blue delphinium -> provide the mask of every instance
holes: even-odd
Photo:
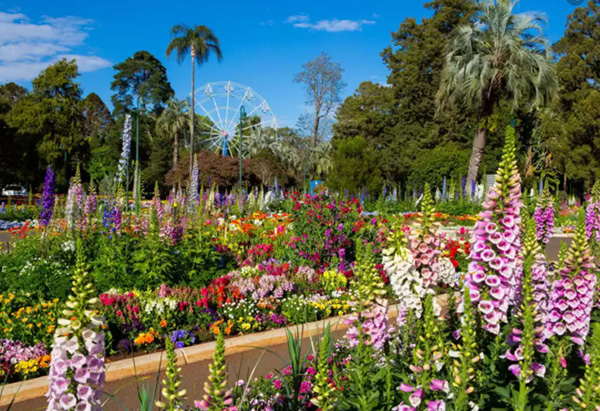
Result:
[[[40,215],[39,224],[42,226],[47,226],[51,220],[54,206],[54,196],[55,182],[56,176],[51,166],[49,166],[46,173],[45,179],[44,190],[42,198],[42,210]]]

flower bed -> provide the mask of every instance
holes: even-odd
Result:
[[[76,188],[68,209],[37,226],[27,224],[12,231],[14,240],[9,253],[0,257],[3,267],[0,283],[4,292],[0,328],[13,343],[32,347],[41,342],[46,351],[38,359],[49,353],[54,332],[70,288],[71,277],[76,261],[76,241],[80,242],[90,275],[100,290],[98,313],[105,318],[106,348],[107,355],[126,355],[134,351],[150,352],[164,347],[168,341],[179,347],[211,340],[221,328],[226,335],[244,334],[313,321],[349,313],[356,304],[357,270],[365,270],[356,260],[357,252],[373,254],[373,258],[364,263],[382,283],[382,297],[394,298],[384,266],[376,261],[386,246],[388,236],[395,230],[385,216],[363,218],[358,200],[337,201],[326,195],[289,195],[283,208],[288,212],[268,213],[251,208],[251,201],[242,217],[223,217],[219,210],[210,208],[210,191],[193,209],[186,205],[185,196],[174,195],[166,204],[154,199],[139,220],[121,209],[117,202],[107,197],[100,207],[94,196],[78,200]],[[447,236],[440,237],[438,254],[446,259],[450,267],[460,269],[466,268],[465,257],[469,250],[465,237],[469,231],[464,230],[453,240]],[[4,370],[11,380],[25,379],[48,371],[42,364],[35,373],[24,373],[20,361]],[[362,248],[369,243],[369,252]]]

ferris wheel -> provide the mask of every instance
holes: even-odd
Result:
[[[276,131],[278,127],[277,120],[267,101],[250,87],[230,81],[221,81],[206,84],[196,90],[194,95],[196,108],[196,113],[203,117],[202,122],[203,126],[201,132],[209,150],[220,152],[225,156],[232,150],[237,152],[239,148],[240,128],[240,114],[246,113],[246,120],[242,120],[242,136],[246,135],[253,128],[267,128]]]

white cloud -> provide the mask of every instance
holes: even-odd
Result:
[[[66,54],[64,55],[60,55],[55,58],[55,62],[65,57],[68,60],[76,59],[77,64],[80,72],[91,72],[100,69],[112,66],[112,63],[105,59],[97,56],[91,56],[72,54]]]
[[[111,66],[112,63],[100,57],[94,56],[72,55],[58,55],[47,61],[23,62],[11,62],[7,64],[0,64],[0,82],[17,81],[26,81],[35,78],[39,73],[50,65],[64,58],[68,60],[76,59],[77,65],[80,72],[90,72]]]
[[[16,63],[4,64],[0,64],[0,81],[4,82],[13,81],[30,80],[37,76],[41,70],[47,67],[49,63],[39,62],[30,63],[20,62],[14,62]]]
[[[85,47],[85,41],[91,28],[92,20],[73,16],[55,17],[44,16],[38,24],[30,22],[27,16],[21,13],[10,13],[0,12],[0,82],[9,81],[30,80],[37,76],[41,70],[64,57],[71,59],[76,59],[81,72],[87,72],[107,67],[111,65],[109,61],[97,56],[73,53],[75,47],[81,48]]]
[[[335,18],[328,20],[326,19],[317,21],[316,23],[312,23],[309,18],[309,16],[303,15],[294,15],[287,18],[286,22],[292,24],[297,28],[304,28],[319,31],[333,32],[356,31],[361,31],[363,26],[375,24],[375,21],[362,19],[363,20],[349,20],[345,19],[341,20]]]
[[[299,15],[295,15],[289,16],[287,20],[286,19],[286,23],[309,22],[309,18],[307,15],[303,15],[301,14]]]
[[[10,13],[0,12],[0,23],[16,21],[15,20],[25,19],[27,17],[23,14],[17,13]]]

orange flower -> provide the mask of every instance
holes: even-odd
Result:
[[[155,339],[153,334],[151,333],[147,333],[145,337],[145,342],[148,344],[152,343],[154,340]]]
[[[162,319],[159,324],[161,328],[162,327],[163,328],[167,326],[167,323],[165,319]]]
[[[221,331],[220,326],[223,322],[223,320],[221,319],[212,324],[210,327],[211,332],[215,335],[216,335],[220,334]]]
[[[225,329],[225,333],[226,335],[230,335],[232,330],[232,327],[233,325],[231,320],[228,320],[227,325]]]

